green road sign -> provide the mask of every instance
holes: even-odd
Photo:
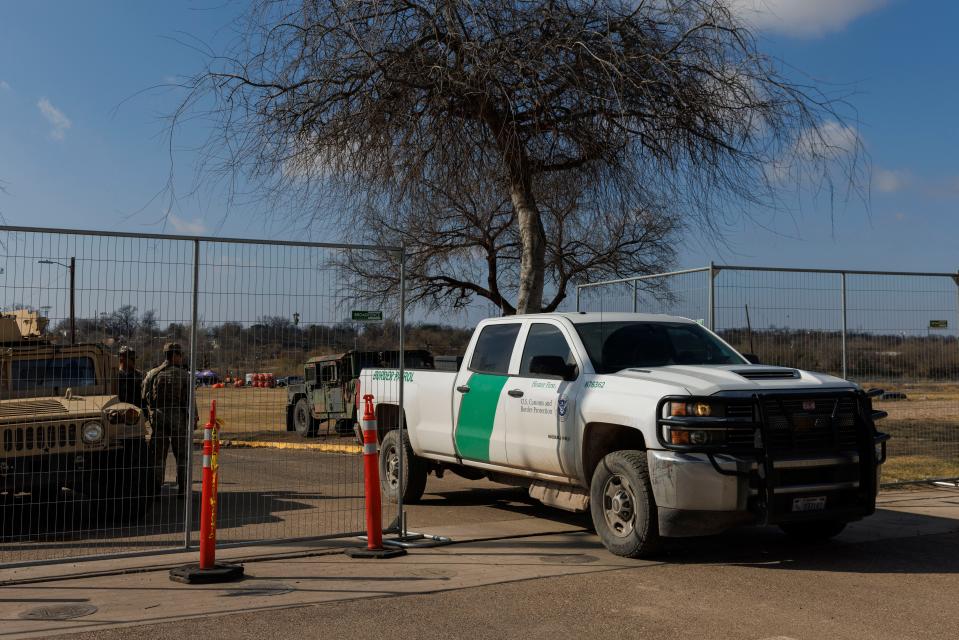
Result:
[[[929,320],[929,329],[944,329],[948,328],[948,320]]]
[[[352,310],[352,320],[356,322],[379,322],[383,321],[383,312],[380,310],[376,311],[362,310]]]

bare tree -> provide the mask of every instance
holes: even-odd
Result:
[[[320,210],[334,202],[346,229],[361,229],[372,238],[409,241],[417,297],[438,305],[461,303],[472,296],[486,297],[507,311],[533,312],[556,307],[572,278],[631,273],[670,262],[671,236],[684,220],[711,227],[735,206],[774,205],[786,179],[810,175],[829,184],[836,164],[854,187],[859,142],[837,113],[845,103],[789,79],[730,10],[728,0],[585,1],[481,0],[257,0],[235,49],[197,76],[177,118],[203,108],[219,120],[202,167],[234,178],[240,171],[275,204]]]

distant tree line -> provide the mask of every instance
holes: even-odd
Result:
[[[210,368],[220,373],[272,372],[281,375],[296,374],[307,357],[344,352],[351,349],[368,350],[394,350],[398,348],[399,328],[396,322],[368,323],[298,324],[286,316],[263,316],[251,325],[237,322],[201,323],[198,330],[196,350],[198,368]],[[847,337],[847,376],[856,380],[914,379],[959,381],[959,340],[954,336],[937,334],[917,335],[849,333]],[[838,375],[842,372],[842,340],[840,332],[778,328],[755,330],[738,328],[721,330],[720,335],[741,352],[757,354],[763,363],[790,366]],[[147,367],[160,362],[165,341],[178,341],[188,348],[190,339],[190,325],[176,322],[161,325],[154,310],[141,312],[131,304],[93,318],[77,318],[77,341],[104,343],[117,351],[122,344],[136,348],[140,367]],[[405,339],[407,349],[427,349],[438,355],[458,354],[465,350],[472,330],[438,323],[420,323],[408,324]],[[69,320],[60,320],[51,331],[57,341],[67,340]]]

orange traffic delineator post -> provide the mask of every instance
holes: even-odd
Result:
[[[218,485],[219,423],[216,417],[216,401],[212,399],[209,420],[204,429],[200,537],[200,562],[179,567],[170,570],[170,578],[175,581],[193,584],[227,582],[241,579],[244,575],[243,565],[223,563],[217,564],[215,559]]]
[[[363,440],[365,495],[367,537],[367,548],[350,548],[344,552],[352,558],[389,558],[407,554],[404,548],[384,548],[383,541],[381,496],[380,489],[377,427],[372,394],[364,394],[364,412],[361,421]]]

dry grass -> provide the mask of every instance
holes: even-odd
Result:
[[[212,389],[208,387],[202,387],[197,390],[197,402],[202,424],[209,415],[210,401],[215,398],[217,405],[217,416],[223,420],[223,433],[225,437],[245,433],[272,431],[285,432],[285,411],[287,396],[286,389],[278,388],[230,388]]]
[[[286,431],[286,414],[287,392],[285,388],[238,388],[226,387],[219,389],[202,387],[197,390],[197,402],[202,424],[206,422],[209,415],[210,401],[215,398],[217,405],[217,415],[223,422],[222,438],[227,439],[233,438],[263,441],[303,441],[302,437],[295,433]],[[319,437],[339,440],[343,437],[330,432],[333,423],[321,423]]]

